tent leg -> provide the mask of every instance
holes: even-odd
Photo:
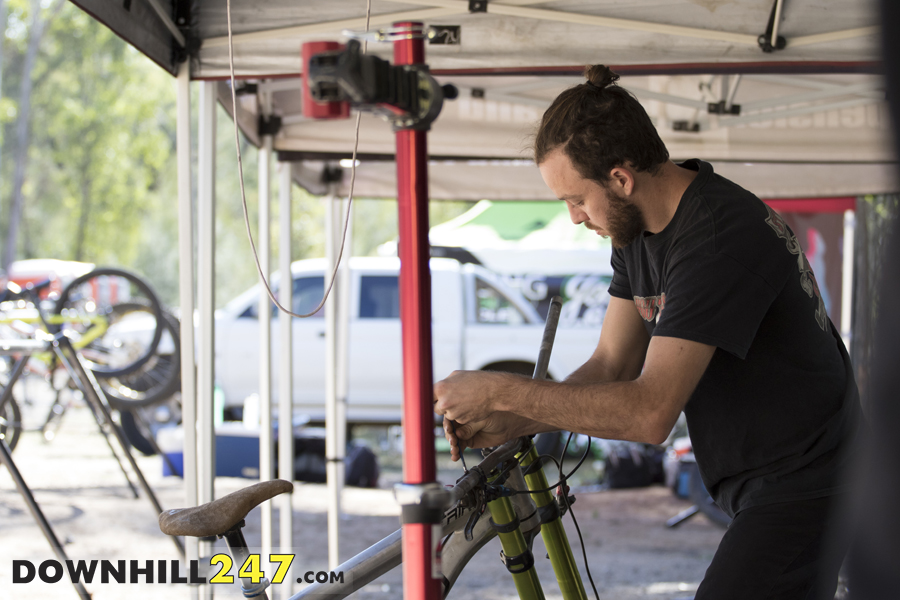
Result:
[[[194,310],[194,276],[193,253],[194,238],[193,229],[191,153],[190,76],[189,61],[181,65],[177,79],[177,133],[176,140],[179,236],[179,295],[181,315],[192,315]],[[185,501],[187,506],[198,506],[198,499],[196,417],[194,331],[193,318],[182,318],[180,326],[182,394],[182,411],[184,426],[184,467]],[[199,546],[197,538],[186,537],[186,560],[195,560],[199,559]],[[191,587],[191,598],[198,598],[198,589]]]
[[[260,481],[272,480],[274,473],[273,457],[274,453],[271,384],[271,340],[272,304],[261,282],[259,304],[259,342],[260,346],[259,383],[260,446],[259,475]],[[270,247],[271,243],[270,228],[271,221],[270,212],[271,205],[270,182],[271,160],[273,144],[272,135],[264,135],[258,152],[258,166],[259,230],[257,244],[261,271],[268,280],[270,273]],[[264,557],[272,553],[273,514],[271,501],[261,504],[261,550]],[[271,94],[264,91],[261,95],[261,113],[266,120],[271,113]]]
[[[292,335],[292,316],[280,311],[279,318],[279,336],[280,348],[278,382],[279,416],[278,472],[281,479],[293,480],[294,441],[292,424],[293,420]],[[292,208],[291,203],[292,181],[291,175],[292,163],[283,162],[279,164],[279,261],[280,281],[292,281],[291,264],[291,234]],[[279,524],[280,554],[294,554],[292,543],[293,533],[292,492],[279,496]],[[292,307],[292,285],[281,285],[279,289],[279,300],[284,307]],[[288,600],[293,593],[294,578],[289,572],[280,587],[282,600]]]
[[[215,164],[217,96],[215,82],[201,82],[200,86],[198,146],[197,254],[198,268],[197,278],[198,346],[196,411],[197,417],[197,444],[198,504],[214,501],[215,461],[215,441],[213,400],[214,388],[214,294],[215,276],[214,272],[215,256]],[[212,553],[213,545],[209,542],[200,542],[199,554],[206,557]],[[212,586],[202,586],[201,597],[212,598]]]

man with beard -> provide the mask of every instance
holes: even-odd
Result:
[[[564,429],[602,438],[661,444],[681,412],[685,412],[701,476],[713,498],[733,519],[697,593],[696,599],[833,598],[843,550],[830,552],[826,523],[845,490],[839,477],[860,422],[858,396],[847,352],[826,313],[816,281],[795,237],[782,218],[752,194],[714,173],[709,164],[695,159],[675,165],[641,104],[615,82],[619,78],[600,64],[586,70],[587,82],[564,91],[545,112],[535,142],[535,159],[546,185],[567,205],[572,221],[611,238],[613,246],[611,296],[597,348],[591,358],[563,382],[536,381],[505,373],[457,372],[435,385],[435,411],[443,417],[454,460],[465,447],[491,447],[517,436]]]

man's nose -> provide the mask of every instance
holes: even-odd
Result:
[[[587,220],[587,215],[580,208],[576,207],[569,203],[566,203],[569,212],[570,218],[574,225],[578,225],[582,223]]]

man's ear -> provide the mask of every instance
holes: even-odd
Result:
[[[628,168],[624,166],[616,166],[610,172],[610,176],[609,185],[623,196],[629,196],[633,193],[635,185],[635,178],[633,172]]]

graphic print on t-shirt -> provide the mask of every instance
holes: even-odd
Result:
[[[634,301],[639,313],[643,319],[649,322],[654,321],[665,307],[665,303],[666,295],[663,293],[657,296],[642,297],[638,296],[634,296]]]
[[[801,287],[810,297],[818,299],[818,305],[814,316],[822,330],[826,332],[827,313],[815,276],[796,237],[790,230],[783,218],[770,207],[766,205],[769,215],[766,221],[779,237],[785,239],[788,251],[797,256]]]

